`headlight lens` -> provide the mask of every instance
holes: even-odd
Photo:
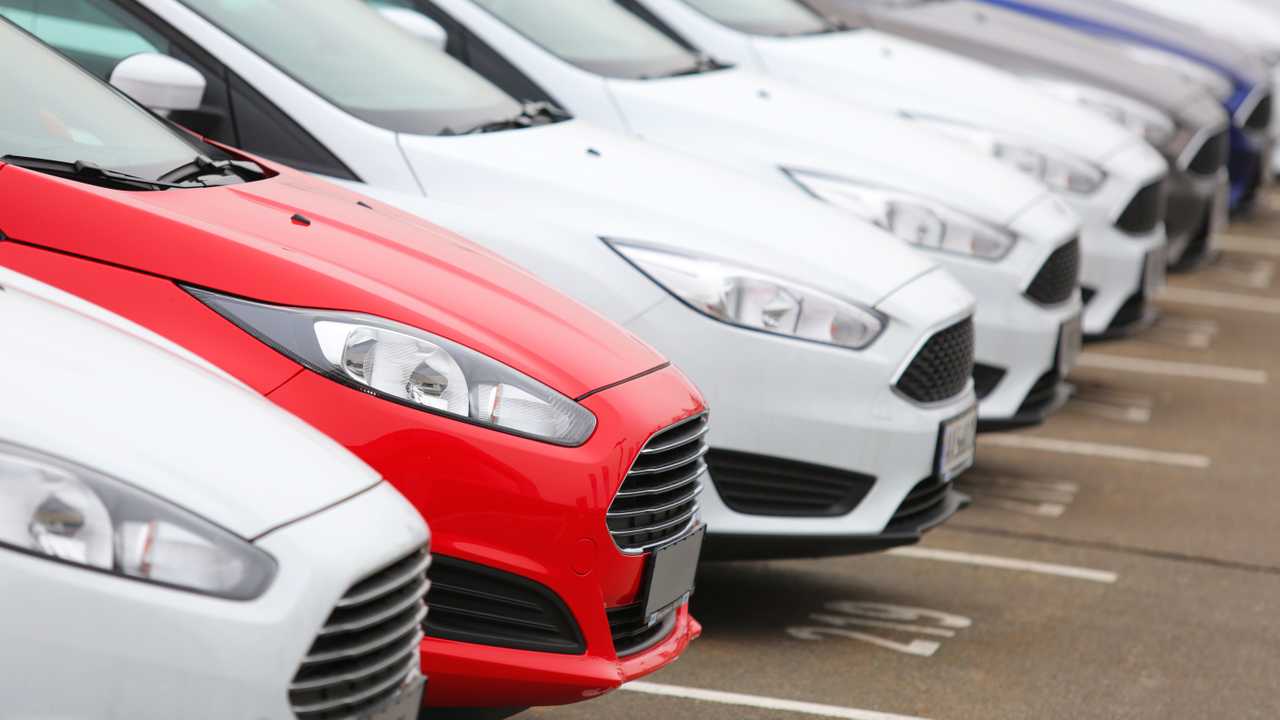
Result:
[[[1008,254],[1015,242],[1015,237],[1004,230],[931,201],[897,191],[867,186],[801,171],[787,170],[787,174],[805,189],[822,199],[857,215],[888,230],[901,240],[918,247],[993,261],[1000,260]]]
[[[29,553],[138,580],[144,580],[224,598],[243,600],[254,599],[265,591],[275,574],[276,563],[267,553],[223,529],[162,500],[88,468],[27,449],[0,443],[0,543]]]
[[[1043,182],[1054,190],[1086,195],[1095,192],[1107,178],[1102,169],[1085,159],[1073,156],[1067,153],[1035,145],[1024,139],[1006,137],[969,126],[940,119],[909,115],[904,115],[950,137],[961,140]]]
[[[645,244],[608,240],[611,247],[659,285],[698,312],[725,323],[760,331],[855,349],[868,347],[884,329],[885,321],[879,313],[854,303],[767,273],[728,262]]]
[[[337,381],[408,406],[506,432],[564,446],[579,446],[593,434],[597,418],[586,408],[537,381],[472,349],[410,326],[364,314],[272,306],[187,287],[188,292],[248,332],[312,370]]]

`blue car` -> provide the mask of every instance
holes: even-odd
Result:
[[[1270,160],[1274,141],[1271,136],[1272,114],[1272,85],[1266,66],[1257,58],[1193,27],[1113,0],[981,0],[987,3],[1034,16],[1097,36],[1173,55],[1211,70],[1229,82],[1218,95],[1233,119],[1229,170],[1231,178],[1231,207],[1234,212],[1250,208],[1259,188],[1271,175]]]

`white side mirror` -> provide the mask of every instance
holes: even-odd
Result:
[[[109,79],[111,84],[144,106],[159,111],[186,111],[198,109],[201,105],[207,83],[200,72],[180,60],[159,53],[140,53],[126,58],[116,65]]]
[[[445,28],[429,17],[418,12],[402,8],[382,6],[377,9],[387,19],[409,33],[440,50],[445,50],[448,39],[448,34]]]

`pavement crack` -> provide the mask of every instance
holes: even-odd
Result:
[[[1148,548],[1098,541],[1067,538],[1041,533],[1001,529],[950,522],[944,529],[974,534],[1026,540],[1082,549],[1089,549],[1129,555],[1266,575],[1280,575],[1280,566],[1264,565]]]

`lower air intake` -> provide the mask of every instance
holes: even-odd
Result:
[[[742,514],[790,517],[827,517],[844,515],[852,511],[870,491],[875,481],[874,477],[823,466],[760,455],[716,449],[707,455],[711,480],[720,499],[731,509]]]
[[[573,616],[562,600],[549,588],[526,578],[485,566],[438,555],[430,572],[432,585],[428,600],[431,611],[424,626],[427,636],[476,644],[563,654],[579,654],[585,652],[585,643]]]

